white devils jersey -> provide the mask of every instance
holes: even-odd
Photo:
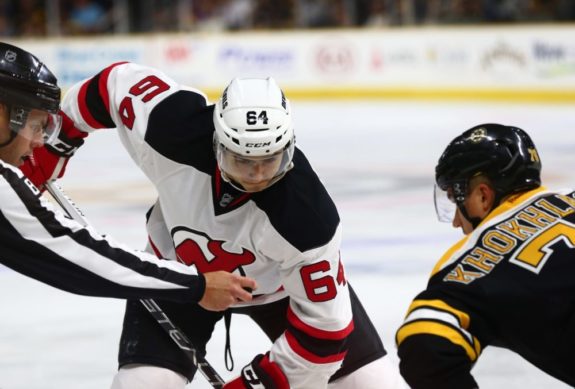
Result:
[[[296,148],[293,168],[281,180],[262,192],[254,193],[240,192],[223,180],[218,169],[213,149],[213,105],[208,105],[205,96],[199,91],[182,87],[159,71],[129,63],[120,63],[110,66],[94,77],[72,87],[63,101],[63,109],[80,130],[88,132],[103,128],[117,128],[122,141],[131,156],[155,186],[160,198],[148,214],[148,231],[151,244],[159,255],[195,266],[200,273],[221,270],[239,273],[256,279],[258,286],[253,303],[258,304],[274,301],[289,295],[288,328],[273,345],[269,356],[283,368],[293,388],[326,388],[328,379],[339,367],[345,355],[345,340],[353,328],[350,298],[339,253],[341,234],[339,217],[334,204],[303,154]]]

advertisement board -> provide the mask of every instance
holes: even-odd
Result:
[[[519,26],[515,27],[431,27],[399,29],[229,33],[211,34],[169,34],[55,39],[13,42],[35,53],[55,72],[64,88],[99,71],[109,64],[120,61],[131,61],[158,67],[180,82],[203,90],[211,96],[216,96],[233,77],[274,77],[293,98],[397,98],[405,97],[533,100],[544,101],[575,101],[575,39],[575,26],[547,26],[535,27]]]

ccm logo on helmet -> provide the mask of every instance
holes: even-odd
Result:
[[[260,142],[256,143],[250,142],[246,143],[245,147],[252,148],[259,148],[264,147],[271,146],[271,141],[269,142]]]

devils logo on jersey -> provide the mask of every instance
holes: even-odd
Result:
[[[179,260],[189,266],[194,265],[200,273],[222,270],[231,272],[243,266],[253,263],[255,260],[255,255],[247,249],[243,248],[241,253],[235,253],[226,250],[223,246],[226,242],[219,240],[214,240],[204,233],[183,227],[177,227],[172,230],[172,237],[176,247],[176,253]]]

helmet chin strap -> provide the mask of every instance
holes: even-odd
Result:
[[[239,191],[243,192],[248,193],[243,187],[243,186],[232,179],[228,176],[224,170],[220,168],[219,168],[221,176],[221,177],[224,181],[228,183],[234,188]]]
[[[459,210],[466,220],[472,225],[473,229],[477,228],[477,226],[481,223],[482,219],[478,217],[470,217],[463,203],[464,202],[459,202],[458,201],[457,206]]]
[[[483,219],[478,217],[470,217],[465,207],[463,202],[457,202],[457,206],[461,213],[468,222],[469,220],[474,230],[480,224]],[[494,202],[489,212],[497,207],[500,203],[503,197],[503,196],[498,190],[495,195]]]

